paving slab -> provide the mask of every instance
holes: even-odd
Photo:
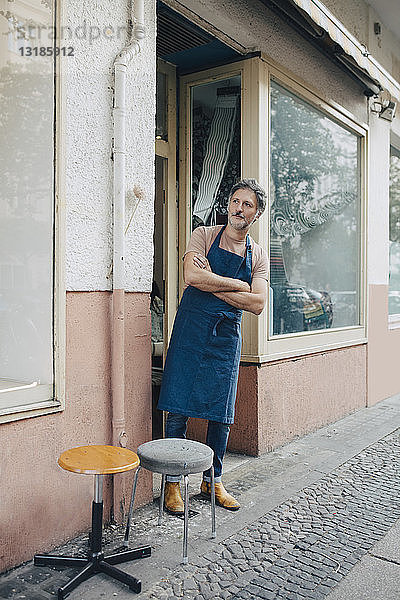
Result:
[[[327,600],[399,600],[400,596],[400,564],[391,563],[371,556],[366,556],[337,587],[327,596]]]
[[[371,555],[377,558],[382,558],[391,561],[396,562],[400,564],[400,521],[398,521],[392,528],[386,536],[379,542],[375,545],[371,551]],[[400,580],[399,582],[399,599],[400,597]]]

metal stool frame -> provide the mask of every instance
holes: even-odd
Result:
[[[88,558],[42,554],[34,555],[34,566],[58,566],[83,567],[79,573],[63,586],[58,589],[58,600],[63,600],[80,584],[96,574],[102,572],[128,585],[131,590],[137,593],[141,593],[141,582],[134,577],[113,566],[135,559],[149,557],[151,553],[151,546],[145,546],[116,553],[105,557],[102,548],[103,491],[103,475],[96,473],[94,487],[94,499],[92,503],[92,525],[90,537],[90,547]],[[135,483],[140,468],[139,466],[135,475]]]
[[[189,475],[184,475],[184,526],[183,549],[183,553],[182,564],[188,564],[188,530],[189,508],[189,490],[188,492],[189,479]],[[133,486],[127,523],[124,540],[124,546],[129,547],[129,536],[137,484],[138,476],[142,467],[140,464],[135,474]],[[214,467],[211,465],[211,505],[212,527],[211,537],[216,538],[215,508],[215,492]],[[161,493],[159,503],[159,508],[158,525],[162,524],[166,475],[162,473]]]

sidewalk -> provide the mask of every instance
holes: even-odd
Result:
[[[100,599],[139,600],[185,598],[199,600],[245,600],[251,598],[299,600],[392,600],[400,598],[400,474],[400,396],[360,411],[259,458],[231,455],[227,456],[224,483],[240,500],[242,507],[236,514],[217,507],[217,539],[210,539],[211,524],[209,504],[198,495],[200,479],[191,478],[191,517],[189,523],[189,565],[180,565],[183,521],[167,514],[161,527],[157,526],[157,507],[155,503],[135,511],[131,540],[132,547],[149,543],[153,548],[151,557],[120,566],[142,580],[142,592],[137,596],[125,586],[98,574],[69,595],[72,600],[96,600]],[[11,599],[46,600],[56,597],[57,589],[77,571],[37,567],[29,563],[0,577],[0,598]],[[106,529],[106,553],[122,544],[122,529]],[[59,549],[59,553],[84,552],[87,545],[86,535]]]

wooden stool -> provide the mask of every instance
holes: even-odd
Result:
[[[94,475],[94,499],[92,505],[92,527],[90,537],[90,548],[87,559],[78,557],[49,555],[35,555],[33,563],[37,566],[49,565],[56,566],[82,567],[81,571],[65,585],[58,589],[58,600],[62,600],[81,583],[97,573],[102,572],[128,585],[130,589],[137,593],[141,592],[141,582],[134,577],[112,566],[135,559],[147,557],[151,555],[151,548],[146,546],[124,551],[105,557],[102,548],[103,489],[103,476],[107,474],[114,474],[132,470],[139,466],[139,459],[136,453],[124,448],[102,445],[92,445],[73,448],[62,453],[58,460],[58,464],[64,469],[76,473]]]

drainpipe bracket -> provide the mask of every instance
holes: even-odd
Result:
[[[118,55],[114,63],[117,65],[129,66],[128,65],[134,57],[138,55],[140,51],[140,44],[136,41],[130,45],[122,50]]]
[[[119,443],[120,447],[126,448],[127,446],[127,435],[125,431],[122,431],[119,435]]]
[[[134,28],[134,35],[137,40],[142,39],[144,39],[145,35],[145,29],[144,25],[137,23]]]

